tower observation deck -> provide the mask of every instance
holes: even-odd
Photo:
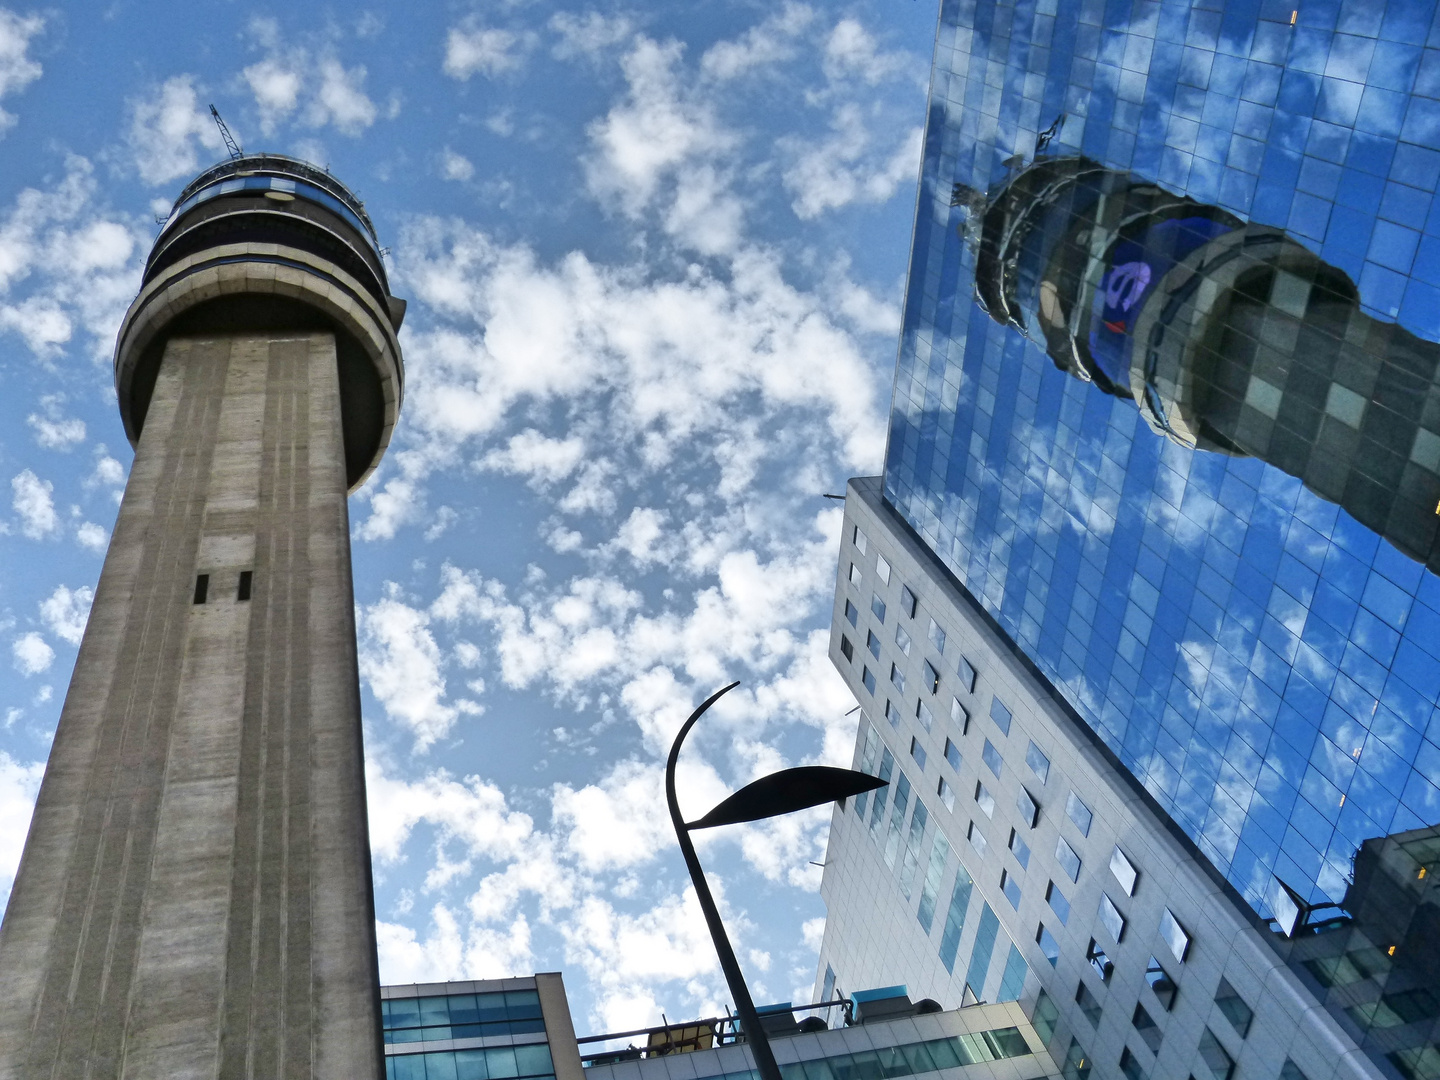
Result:
[[[192,1077],[379,1078],[383,1070],[346,498],[376,467],[394,429],[403,393],[403,363],[396,335],[406,305],[391,295],[372,222],[354,194],[323,170],[290,157],[247,154],[204,172],[183,190],[156,241],[116,341],[115,376],[121,414],[135,457],[0,934],[0,1080]]]

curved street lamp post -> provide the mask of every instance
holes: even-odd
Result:
[[[675,772],[681,747],[692,727],[716,700],[739,684],[735,681],[708,697],[684,722],[671,747],[666,769],[666,793],[669,810],[679,845],[693,883],[761,1080],[782,1080],[777,1065],[707,883],[690,835],[693,830],[758,820],[804,809],[884,786],[888,781],[852,770],[820,766],[808,766],[784,770],[758,779],[725,799],[702,818],[686,824],[679,811],[675,787]]]

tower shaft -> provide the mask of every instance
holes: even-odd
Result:
[[[335,336],[319,331],[200,333],[166,341],[137,450],[0,937],[0,1080],[100,1078],[372,1078],[381,1075],[378,993],[348,539],[347,478]]]

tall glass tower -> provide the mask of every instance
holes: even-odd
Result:
[[[396,336],[405,304],[390,295],[372,224],[358,198],[325,171],[285,157],[250,154],[209,169],[185,188],[155,244],[116,343],[115,376],[121,414],[136,454],[0,935],[0,1075],[7,1078],[252,1077],[376,1078],[383,1074],[346,497],[378,464],[398,414],[404,372]]]

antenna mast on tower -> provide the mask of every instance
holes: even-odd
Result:
[[[212,116],[218,128],[231,159],[237,159],[243,156],[243,151],[216,108],[212,103],[209,107]]]

